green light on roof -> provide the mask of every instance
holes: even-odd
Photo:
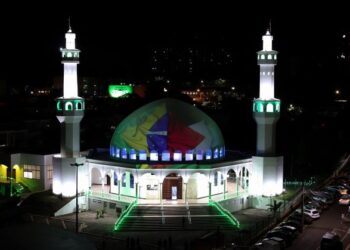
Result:
[[[113,98],[118,98],[124,96],[124,95],[133,93],[133,91],[132,86],[126,85],[109,85],[108,91],[110,96]]]

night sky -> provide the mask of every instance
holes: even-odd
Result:
[[[296,95],[302,86],[310,91],[321,84],[317,78],[319,71],[330,75],[321,78],[329,80],[334,73],[327,63],[336,56],[337,43],[342,34],[350,31],[350,19],[343,12],[347,9],[343,6],[323,6],[316,8],[297,4],[280,7],[255,6],[252,2],[250,6],[240,7],[219,5],[207,6],[165,5],[137,6],[107,5],[99,4],[68,7],[69,5],[61,3],[48,6],[21,6],[21,8],[2,8],[0,19],[2,56],[0,64],[0,79],[5,79],[12,85],[50,85],[53,77],[63,73],[59,52],[59,48],[64,46],[64,35],[68,27],[67,20],[70,15],[73,30],[77,35],[77,47],[82,50],[78,74],[82,76],[109,77],[131,79],[142,83],[148,70],[149,51],[153,48],[162,47],[183,47],[197,45],[211,47],[224,47],[237,48],[237,52],[234,56],[236,61],[242,61],[238,68],[232,69],[237,76],[235,80],[244,85],[251,85],[258,89],[258,68],[256,64],[256,52],[262,48],[261,37],[265,32],[271,18],[274,38],[274,48],[279,51],[279,64],[276,70],[277,90],[281,97],[285,91]]]

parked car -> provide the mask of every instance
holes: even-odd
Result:
[[[317,219],[321,217],[320,216],[319,212],[315,209],[304,209],[304,214],[308,215],[309,216],[313,219]]]
[[[338,203],[341,205],[349,205],[350,203],[350,194],[345,194],[347,195],[342,195],[340,198]]]
[[[320,243],[320,250],[342,250],[343,248],[343,244],[339,236],[339,235],[336,234],[332,232],[326,232],[323,236]]]

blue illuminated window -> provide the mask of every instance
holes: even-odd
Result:
[[[193,150],[188,150],[185,155],[185,160],[188,161],[193,161]]]
[[[145,150],[140,150],[139,153],[139,160],[143,161],[147,160],[147,155]]]
[[[212,157],[212,150],[210,149],[209,148],[206,152],[206,160],[210,160]]]
[[[168,150],[164,150],[162,153],[162,161],[170,161],[170,152]]]
[[[175,150],[173,154],[173,160],[176,161],[181,161],[182,159],[182,152],[179,150]]]
[[[115,152],[115,156],[116,158],[120,158],[120,149],[116,147]]]
[[[135,149],[130,149],[130,159],[132,160],[136,160],[136,153]]]
[[[219,154],[220,158],[224,157],[224,147],[221,147],[220,150]]]
[[[114,185],[117,186],[118,184],[118,177],[117,172],[114,172]]]
[[[150,160],[153,161],[158,161],[158,152],[156,150],[152,150],[150,153]]]
[[[199,149],[196,151],[196,160],[203,160],[203,150]]]
[[[133,174],[130,174],[130,188],[134,188],[134,178]]]
[[[123,159],[127,159],[127,152],[126,148],[122,148],[121,153],[121,158]]]
[[[219,151],[217,147],[216,149],[215,147],[214,152],[213,158],[216,159],[219,157]]]

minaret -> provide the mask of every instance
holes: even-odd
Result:
[[[276,155],[275,139],[276,135],[276,124],[280,116],[280,100],[274,97],[274,69],[277,62],[277,51],[272,50],[272,44],[273,36],[271,35],[269,29],[262,38],[263,42],[263,49],[257,53],[257,61],[260,68],[260,79],[259,98],[253,100],[253,115],[257,125],[257,145],[256,156],[253,157],[253,164],[255,180],[252,190],[253,193],[259,195],[273,195],[281,193],[283,188],[283,157]]]
[[[79,64],[79,58],[80,50],[76,49],[75,42],[76,35],[72,31],[70,26],[68,31],[65,35],[66,41],[66,48],[61,48],[62,62],[64,66],[63,95],[64,96],[57,99],[57,117],[61,125],[61,157],[78,157],[80,153],[80,121],[82,120],[84,113],[84,99],[78,96],[77,68],[77,64]]]
[[[62,63],[64,67],[63,92],[63,96],[56,99],[57,118],[61,124],[61,140],[60,155],[55,155],[53,162],[54,166],[53,181],[53,192],[56,194],[61,194],[66,197],[71,197],[75,195],[76,174],[74,164],[77,167],[81,165],[85,162],[85,158],[80,156],[80,123],[84,115],[85,104],[84,99],[78,96],[77,66],[79,63],[79,58],[80,50],[76,49],[75,44],[76,35],[73,33],[69,23],[69,31],[65,34],[66,44],[65,48],[61,48]],[[86,173],[86,166],[79,167],[79,191],[83,191],[86,187],[86,181],[83,177]]]

